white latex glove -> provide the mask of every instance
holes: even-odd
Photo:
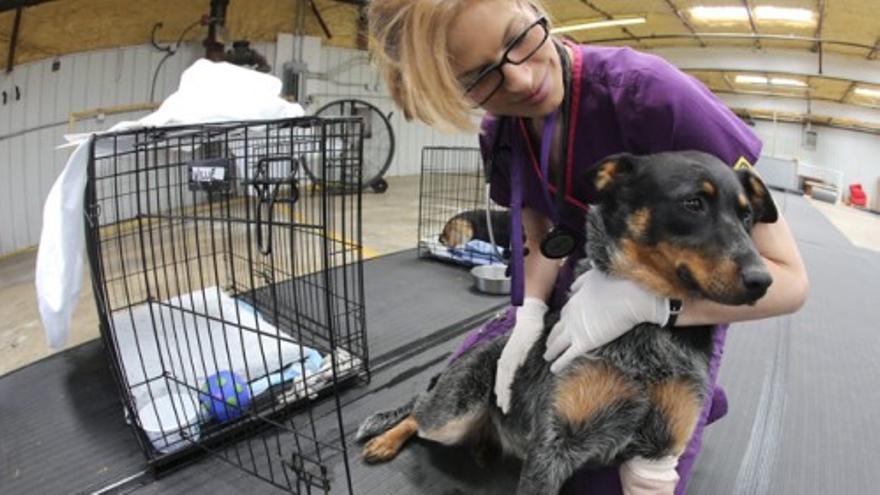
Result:
[[[571,288],[571,296],[561,311],[559,320],[548,337],[544,360],[553,362],[551,372],[558,374],[574,359],[614,340],[640,323],[666,324],[670,316],[668,299],[650,292],[634,282],[626,279],[611,276],[592,268],[577,278]]]
[[[497,404],[504,414],[508,413],[510,407],[511,387],[515,372],[523,363],[532,347],[542,334],[544,327],[544,316],[548,309],[547,305],[539,299],[526,296],[522,306],[516,309],[516,323],[497,363],[496,377],[494,390],[497,398]]]

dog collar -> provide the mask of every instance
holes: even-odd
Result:
[[[668,301],[669,313],[669,317],[664,327],[667,328],[673,328],[683,308],[683,300],[670,298]]]

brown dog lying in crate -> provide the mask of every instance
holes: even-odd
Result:
[[[434,386],[397,410],[376,413],[362,422],[357,439],[373,438],[364,446],[364,458],[369,462],[389,461],[412,435],[448,445],[471,439],[492,439],[523,461],[517,494],[554,494],[575,471],[585,465],[613,465],[636,456],[654,459],[682,454],[690,438],[708,393],[708,365],[712,348],[711,326],[668,329],[643,323],[612,342],[576,360],[558,376],[551,373],[544,357],[546,336],[560,315],[558,311],[547,314],[544,337],[535,345],[513,380],[510,413],[505,415],[497,408],[493,393],[496,365],[508,336],[504,335],[470,349],[440,374]],[[772,280],[749,235],[754,222],[775,222],[778,215],[770,194],[760,179],[749,171],[734,171],[713,156],[698,152],[674,152],[643,156],[617,155],[592,168],[584,178],[594,186],[598,202],[587,215],[587,259],[580,264],[577,275],[591,268],[629,278],[671,298],[699,297],[730,305],[752,304],[764,295]]]
[[[485,209],[474,209],[459,213],[446,222],[442,232],[439,236],[439,242],[449,248],[460,247],[472,240],[478,240],[486,242],[492,242],[489,233],[490,228],[488,223]],[[505,210],[490,210],[491,224],[495,245],[502,249],[506,249],[510,242],[510,227],[509,212]]]

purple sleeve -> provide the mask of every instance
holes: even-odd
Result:
[[[493,164],[489,179],[490,187],[490,197],[497,204],[504,207],[510,207],[511,198],[510,197],[510,176],[509,165],[506,161],[497,160]],[[479,138],[479,142],[482,158],[485,164],[491,157],[498,129],[498,119],[490,115],[486,115],[481,122],[481,130]]]
[[[665,151],[693,149],[713,154],[732,167],[743,157],[751,164],[755,164],[762,148],[762,142],[744,123],[698,80],[680,71],[664,60],[656,56],[649,70],[641,70],[622,108],[618,106],[621,128],[627,149],[636,153],[651,153]]]

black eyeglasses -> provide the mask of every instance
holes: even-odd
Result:
[[[547,40],[549,36],[548,20],[542,16],[526,28],[508,44],[500,60],[480,72],[470,81],[464,81],[465,95],[477,107],[481,106],[489,100],[504,83],[505,78],[502,69],[505,64],[519,65],[525,62],[535,54]]]

